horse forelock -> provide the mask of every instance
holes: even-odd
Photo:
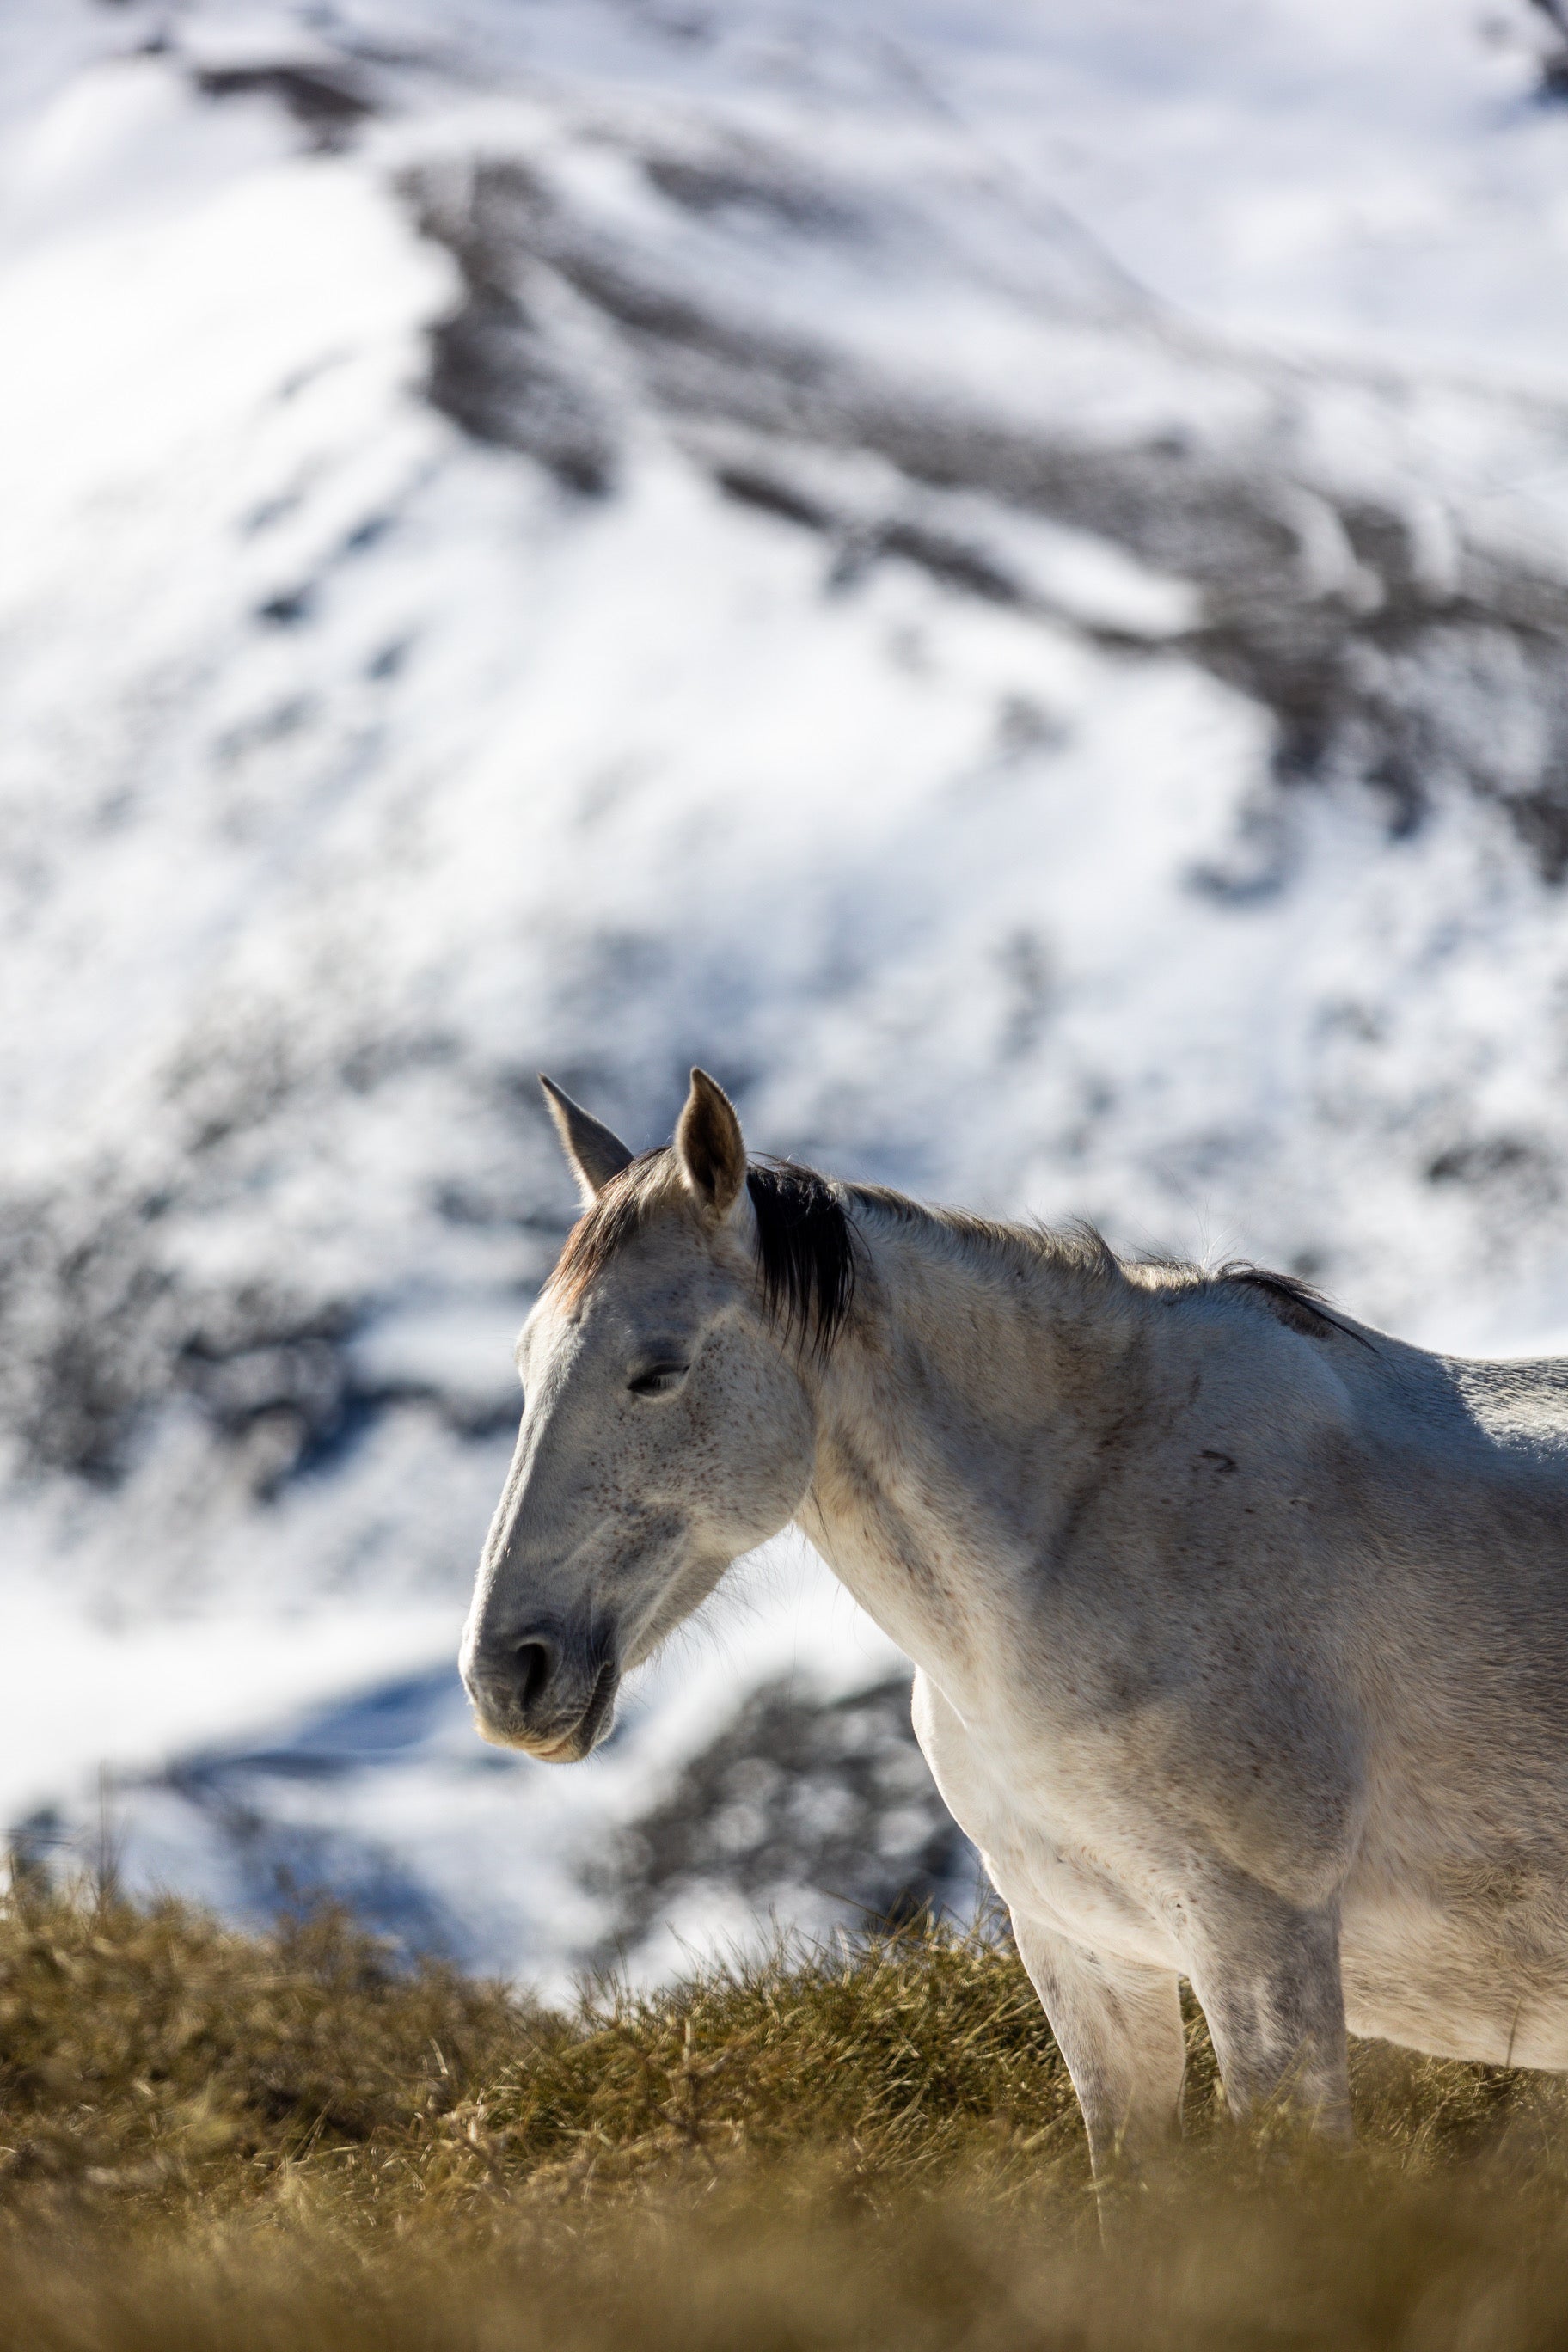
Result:
[[[572,1228],[546,1287],[560,1307],[572,1309],[618,1254],[647,1225],[657,1206],[670,1203],[679,1182],[672,1150],[664,1147],[638,1155],[605,1184],[595,1201]]]
[[[816,1171],[798,1165],[763,1160],[750,1163],[746,1182],[756,1227],[759,1285],[766,1313],[784,1332],[822,1351],[830,1346],[850,1314],[856,1287],[858,1243],[840,1190]],[[571,1309],[623,1249],[661,1212],[686,1207],[673,1150],[667,1146],[640,1155],[611,1180],[570,1233],[548,1286],[559,1306]]]

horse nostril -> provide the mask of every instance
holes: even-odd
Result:
[[[552,1658],[548,1646],[539,1641],[520,1643],[514,1655],[519,1679],[520,1703],[525,1710],[531,1708],[542,1695],[551,1676]]]

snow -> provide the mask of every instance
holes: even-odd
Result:
[[[993,1210],[1090,1214],[1120,1243],[1310,1267],[1355,1309],[1429,1343],[1500,1351],[1568,1344],[1568,1255],[1561,1228],[1568,933],[1530,813],[1560,753],[1520,612],[1568,579],[1568,115],[1537,101],[1531,12],[1376,5],[858,5],[828,13],[747,0],[719,12],[385,0],[323,9],[33,0],[0,27],[0,892],[5,935],[0,1184],[9,1285],[0,1411],[8,1658],[0,1799],[91,1840],[104,1770],[128,1871],[254,1909],[227,1815],[192,1807],[163,1768],[314,1739],[321,1711],[418,1686],[403,1744],[295,1782],[274,1829],[397,1872],[467,1958],[559,1986],[604,1927],[579,1864],[769,1675],[824,1692],[887,1671],[888,1650],[800,1564],[713,1648],[698,1634],[653,1669],[618,1741],[575,1774],[496,1761],[472,1743],[446,1662],[510,1442],[512,1338],[571,1211],[531,1073],[547,1067],[641,1146],[666,1136],[693,1058],[733,1085],[754,1145]],[[1279,782],[1279,712],[1205,646],[1227,616],[1226,577],[1114,530],[1096,480],[1176,452],[1214,475],[1275,569],[1235,599],[1366,623],[1352,719],[1309,785]],[[429,399],[429,331],[468,299],[461,262],[488,166],[516,261],[510,365],[535,406],[485,443]],[[348,76],[374,110],[349,131],[294,120],[269,73],[285,65]],[[639,1969],[759,1922],[717,1885],[651,1938]],[[1421,821],[1392,827],[1377,729],[1419,709]],[[1360,514],[1396,522],[1426,635],[1371,628],[1400,587]],[[1055,512],[1010,488],[1043,449],[1073,459]],[[601,453],[602,494],[571,488],[562,437]],[[1463,635],[1485,566],[1500,619]]]
[[[125,1773],[147,1770],[168,1757],[312,1706],[344,1690],[408,1672],[454,1646],[458,1633],[451,1608],[427,1605],[375,1612],[323,1606],[289,1617],[238,1604],[218,1615],[121,1626],[51,1602],[47,1591],[23,1588],[7,1593],[9,1665],[4,1683],[5,1750],[0,1764],[0,1803],[11,1822],[54,1800],[94,1792],[106,1763]]]

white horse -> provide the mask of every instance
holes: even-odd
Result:
[[[552,1111],[587,1203],[517,1350],[526,1397],[515,1459],[483,1554],[462,1670],[484,1736],[553,1760],[584,1757],[609,1726],[617,1681],[702,1601],[733,1560],[794,1520],[915,1665],[914,1727],[942,1793],[1000,1892],[1081,2101],[1097,2172],[1119,2148],[1133,2161],[1176,2128],[1184,2056],[1178,1980],[1188,1979],[1207,2019],[1231,2110],[1283,2095],[1330,2133],[1348,2130],[1346,2028],[1456,2057],[1568,2069],[1568,1362],[1480,1363],[1432,1356],[1342,1318],[1283,1276],[1120,1263],[1100,1241],[993,1223],[787,1168],[749,1165],[736,1114],[716,1083],[696,1071],[672,1147],[638,1157],[546,1082]]]

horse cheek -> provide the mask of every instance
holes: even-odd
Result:
[[[711,1524],[731,1553],[750,1549],[781,1530],[794,1516],[809,1485],[814,1463],[815,1424],[803,1385],[787,1367],[763,1364],[728,1383],[723,1412],[716,1414],[709,1432],[704,1501]]]

